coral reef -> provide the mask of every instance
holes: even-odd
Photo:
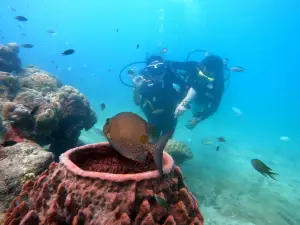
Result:
[[[54,152],[57,159],[60,154],[68,149],[75,147],[82,144],[78,139],[82,129],[88,130],[98,121],[95,113],[91,108],[87,98],[76,89],[69,86],[62,86],[57,78],[44,71],[34,67],[32,68],[27,68],[16,77],[6,73],[0,73],[0,80],[2,76],[4,81],[0,88],[6,91],[0,93],[0,109],[2,112],[2,122],[0,126],[0,130],[9,130],[11,126],[20,129],[23,133],[25,138],[32,140],[41,145],[47,145],[51,143],[50,150]],[[9,79],[12,89],[7,83]]]
[[[183,180],[179,167],[175,166],[172,157],[164,151],[163,160],[164,177],[160,177],[152,158],[148,157],[145,165],[123,157],[118,153],[107,143],[100,143],[73,148],[60,156],[60,163],[52,163],[47,170],[33,181],[27,181],[23,186],[22,191],[12,202],[4,217],[3,225],[14,224],[30,225],[69,224],[76,225],[83,224],[115,225],[119,224],[128,225],[134,224],[153,225],[163,224],[168,225],[203,225],[203,218],[195,198],[188,190]],[[161,205],[155,198],[157,195],[166,201],[168,206]]]
[[[9,43],[7,46],[3,45],[0,44],[0,71],[7,72],[11,73],[11,72],[15,71],[17,73],[22,71],[21,65],[21,61],[19,57],[18,56],[19,50],[19,46],[16,44],[18,43]]]
[[[19,81],[22,87],[32,89],[37,91],[44,95],[48,93],[57,91],[57,89],[62,86],[61,85],[57,78],[54,77],[50,74],[45,71],[40,70],[37,68],[26,68],[23,73],[17,75],[20,76],[20,77]]]
[[[32,178],[32,174],[38,175],[44,171],[50,164],[53,160],[53,154],[46,151],[38,145],[32,142],[22,142],[9,147],[0,147],[0,217],[3,212],[9,207],[9,204],[21,190],[21,186],[24,181],[28,179]]]
[[[11,101],[15,96],[19,90],[20,86],[19,85],[17,78],[15,77],[11,74],[6,72],[1,72],[0,70],[0,98],[2,98],[7,99]]]
[[[167,144],[164,150],[172,156],[176,164],[180,165],[185,162],[185,161],[193,158],[193,154],[190,148],[183,142],[170,139]]]

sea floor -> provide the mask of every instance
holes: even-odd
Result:
[[[216,145],[202,145],[200,140],[206,137],[205,133],[210,133],[211,137],[213,132],[208,132],[202,131],[200,135],[195,135],[195,132],[185,130],[184,126],[178,125],[182,128],[178,128],[173,138],[176,140],[185,141],[191,148],[194,154],[194,158],[181,166],[182,170],[190,191],[192,191],[199,201],[201,210],[204,215],[205,225],[300,225],[300,177],[299,173],[300,169],[300,163],[291,157],[289,158],[279,154],[277,149],[273,151],[260,151],[261,143],[247,142],[243,141],[239,142],[237,137],[231,133],[227,134],[223,132],[223,136],[228,138],[227,143],[221,143],[219,151],[216,151]],[[271,179],[263,176],[254,170],[250,162],[254,158],[263,159],[264,162],[276,172],[280,174],[277,181]],[[93,143],[107,140],[97,132],[97,129],[92,129],[82,133],[81,138],[85,143]],[[101,129],[104,121],[100,121],[94,127]]]

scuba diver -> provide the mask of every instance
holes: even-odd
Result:
[[[183,75],[185,80],[190,87],[185,97],[176,108],[174,115],[176,119],[183,114],[189,106],[190,103],[193,102],[192,108],[193,116],[192,120],[190,120],[186,126],[188,129],[192,129],[201,121],[205,120],[216,112],[220,104],[224,89],[224,84],[226,80],[224,76],[224,64],[227,69],[227,60],[224,60],[219,57],[215,55],[210,55],[200,62],[193,61],[183,62],[171,62],[172,67],[175,71],[183,70],[187,72]]]
[[[165,62],[161,56],[152,56],[146,60],[146,68],[142,69],[137,75],[134,70],[129,70],[128,73],[132,80],[134,85],[134,100],[135,104],[140,106],[146,117],[149,124],[155,126],[156,132],[161,135],[163,135],[175,129],[177,124],[177,118],[174,117],[174,112],[178,104],[185,95],[189,87],[185,84],[184,80],[177,76],[177,74],[172,71]]]

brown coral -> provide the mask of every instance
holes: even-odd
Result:
[[[15,96],[19,90],[20,88],[19,83],[17,78],[11,74],[6,72],[0,72],[0,98],[4,98],[11,101]]]
[[[37,71],[32,73],[28,76],[24,76],[20,78],[20,83],[22,87],[27,88],[33,89],[44,94],[57,91],[57,90],[59,87],[59,82],[57,78],[51,75],[44,71],[39,70],[35,68],[36,70]],[[25,71],[28,70],[27,68]]]
[[[185,143],[181,141],[177,141],[172,139],[170,139],[167,144],[164,150],[165,151],[169,153],[173,158],[176,163],[177,164],[179,165],[188,160],[193,158],[193,154],[191,150]]]
[[[10,102],[8,102],[8,104],[7,102],[2,110],[2,113],[3,119],[8,120],[10,119],[12,113],[15,109],[15,104]]]
[[[146,164],[139,164],[124,157],[112,149],[108,143],[93,144],[69,150],[60,157],[60,163],[52,163],[49,168],[34,181],[26,182],[19,196],[14,199],[4,218],[4,225],[13,224],[43,225],[66,224],[77,225],[81,224],[90,225],[115,225],[119,224],[128,225],[139,224],[144,225],[157,224],[182,225],[203,225],[203,218],[199,210],[197,201],[188,190],[184,182],[179,167],[175,167],[172,158],[164,152],[163,161],[164,176],[160,177],[152,159],[148,158]],[[169,207],[165,208],[155,201],[154,194],[161,196],[168,202]]]

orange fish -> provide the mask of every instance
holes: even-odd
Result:
[[[112,117],[107,119],[105,124],[103,128],[104,135],[108,140],[115,150],[125,157],[130,159],[141,163],[145,163],[148,153],[152,155],[155,163],[160,174],[163,175],[162,160],[163,154],[163,150],[166,144],[172,135],[174,131],[170,131],[170,132],[164,136],[157,138],[159,139],[152,143],[148,142],[144,144],[149,136],[149,125],[147,121],[146,121],[138,115],[130,112],[122,112]]]

